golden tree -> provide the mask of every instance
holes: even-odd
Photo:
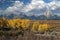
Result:
[[[30,20],[26,19],[22,20],[22,21],[21,25],[23,29],[28,29],[30,25]]]
[[[39,26],[38,30],[41,31],[46,31],[51,27],[49,25],[45,23],[46,24],[43,24],[39,25]]]
[[[38,31],[38,29],[39,25],[40,25],[38,21],[37,21],[33,23],[32,27],[32,31]]]
[[[1,21],[2,27],[7,27],[8,25],[8,23],[6,19],[4,18],[6,17],[2,17]]]

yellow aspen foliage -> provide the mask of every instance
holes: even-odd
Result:
[[[43,30],[48,30],[49,26],[48,24],[43,24],[42,26]]]
[[[40,31],[44,30],[43,31],[49,30],[48,29],[50,26],[49,25],[45,23],[46,24],[43,24],[39,25],[39,26],[38,30]]]
[[[32,31],[38,31],[39,24],[38,20],[37,22],[34,22],[32,26]]]
[[[22,23],[21,24],[22,28],[26,29],[29,28],[30,24],[30,20],[26,19],[28,20],[22,20]]]
[[[10,27],[15,28],[14,24],[15,24],[13,20],[8,20],[8,23]]]
[[[42,31],[42,24],[40,24],[38,28],[38,31]]]
[[[12,20],[8,20],[9,26],[13,27],[14,28],[20,28],[20,27],[24,28],[24,29],[29,27],[30,23],[30,20],[24,19],[26,20],[22,19],[23,20],[19,19],[10,19]]]
[[[0,22],[0,27],[4,26],[3,25],[1,19]]]
[[[8,27],[8,23],[6,18],[4,17],[3,16],[1,20],[2,26],[3,27]]]
[[[46,23],[40,24],[40,22],[38,21],[33,21],[26,19],[19,19],[21,18],[14,19],[10,19],[8,20],[3,17],[0,21],[0,27],[10,27],[15,29],[16,28],[21,28],[21,26],[24,30],[29,29],[31,31],[45,31],[49,29],[50,27],[50,25]]]
[[[19,27],[21,24],[21,20],[19,19],[10,19],[12,20],[8,20],[9,26],[13,28],[19,28]]]

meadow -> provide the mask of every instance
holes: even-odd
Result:
[[[3,18],[0,19],[0,40],[60,40],[60,20],[35,20],[23,19],[17,18],[11,19],[7,19],[3,17]]]

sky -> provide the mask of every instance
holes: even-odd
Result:
[[[60,0],[0,0],[0,14],[9,14],[13,13],[16,14],[20,14],[21,12],[27,14],[37,14],[35,15],[39,14],[37,15],[44,13],[47,9],[47,8],[52,11],[53,15],[55,13],[56,14],[60,14]]]

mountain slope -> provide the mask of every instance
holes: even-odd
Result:
[[[28,16],[24,14],[20,14],[18,15],[14,14],[10,14],[8,15],[0,15],[0,18],[4,17],[3,16],[7,19],[19,18],[24,19],[36,20],[60,20],[60,16],[56,15],[52,15],[54,16],[50,15],[48,18],[47,15],[43,15],[45,14],[38,16],[34,15]]]

